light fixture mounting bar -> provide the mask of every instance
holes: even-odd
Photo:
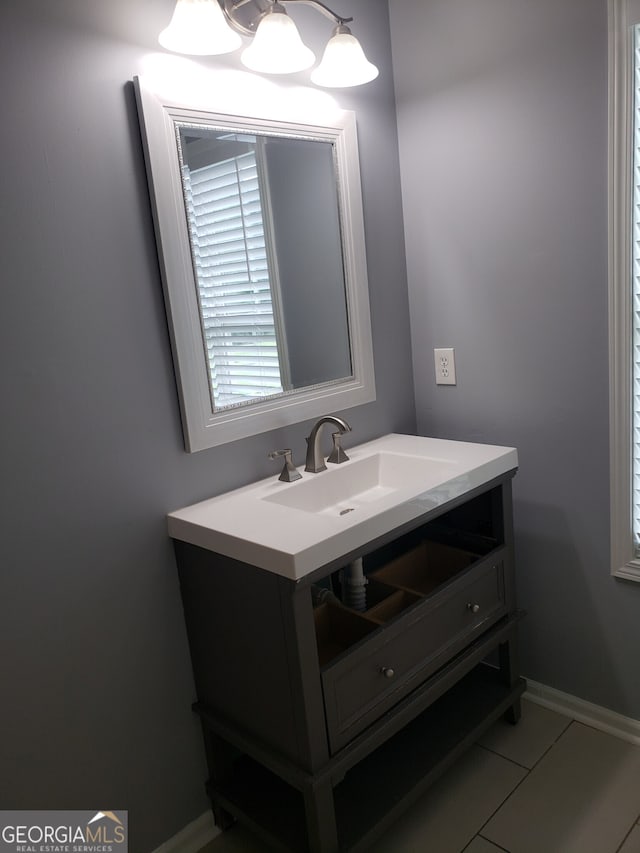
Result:
[[[280,0],[280,2],[287,3],[300,3],[311,6],[315,8],[327,17],[332,20],[337,24],[342,25],[353,21],[353,17],[344,17],[340,16],[319,0]]]
[[[218,0],[224,12],[227,19],[234,29],[242,34],[251,36],[255,35],[258,23],[263,15],[272,5],[273,0]],[[353,17],[344,17],[340,16],[319,0],[278,0],[284,4],[289,3],[303,3],[312,7],[340,26],[353,21]]]

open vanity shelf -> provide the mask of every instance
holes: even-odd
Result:
[[[271,848],[292,853],[333,853],[364,850],[501,714],[516,723],[524,681],[517,675],[516,634],[519,615],[515,605],[511,495],[512,470],[437,507],[296,581],[186,542],[175,541],[198,700],[195,708],[202,722],[210,774],[207,786],[217,824],[224,829],[236,819],[248,825]],[[365,609],[357,610],[343,605],[344,567],[361,558],[368,583]]]

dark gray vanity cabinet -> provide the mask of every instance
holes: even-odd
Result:
[[[194,707],[202,722],[210,775],[207,785],[217,824],[224,829],[236,820],[246,823],[270,847],[292,853],[329,853],[364,850],[501,714],[516,722],[525,681],[518,676],[511,490],[512,471],[448,503],[296,581],[178,540],[175,545],[198,700]],[[341,568],[361,557],[367,578],[367,608],[363,613],[340,604]]]

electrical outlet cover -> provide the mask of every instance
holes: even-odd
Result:
[[[453,348],[438,348],[434,350],[435,373],[436,377],[436,384],[443,385],[456,385],[455,359]]]

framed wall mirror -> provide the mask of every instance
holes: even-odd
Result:
[[[186,450],[192,452],[375,400],[375,391],[360,179],[355,118],[352,112],[338,111],[320,126],[291,119],[217,112],[208,105],[164,96],[141,77],[134,79],[181,410]]]

